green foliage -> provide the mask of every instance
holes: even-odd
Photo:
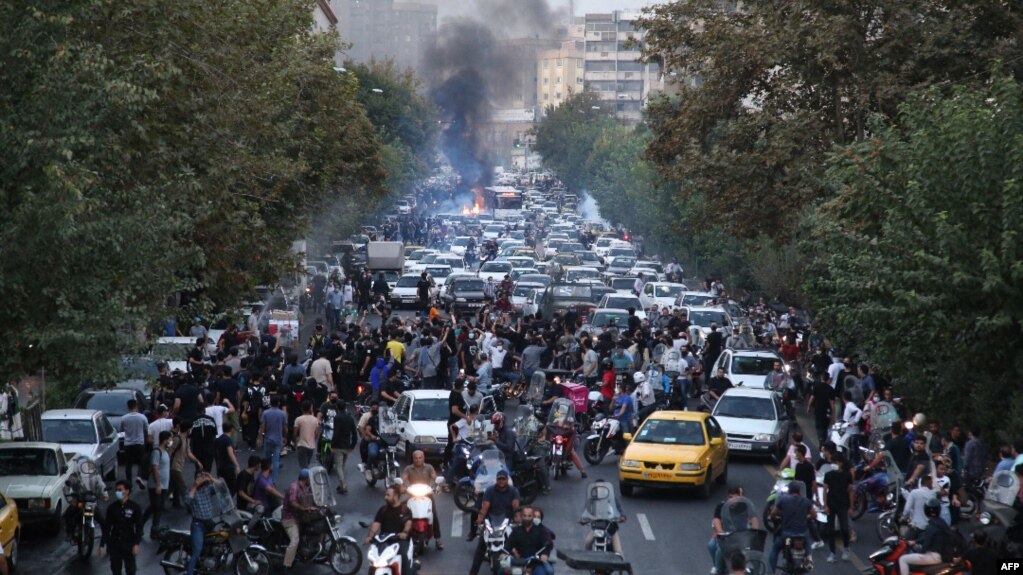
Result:
[[[138,351],[154,321],[175,312],[167,308],[168,297],[179,292],[191,303],[182,314],[231,306],[250,296],[254,284],[275,282],[295,267],[290,242],[305,236],[309,212],[356,197],[367,205],[380,196],[384,175],[373,130],[356,98],[357,82],[331,70],[337,40],[311,33],[311,6],[304,0],[255,0],[251,2],[70,0],[0,4],[0,86],[0,198],[5,216],[0,239],[0,286],[7,300],[0,317],[13,343],[0,349],[0,368],[15,376],[46,368],[48,376],[70,383],[85,377],[110,377],[120,354]]]
[[[570,190],[575,191],[585,188],[587,180],[586,162],[598,137],[605,128],[612,125],[613,121],[606,106],[594,92],[583,92],[574,95],[558,107],[549,107],[543,122],[535,129],[536,143],[533,149],[544,158],[544,163],[558,174],[561,180]]]
[[[811,232],[802,245],[808,262],[807,289],[818,311],[821,329],[847,348],[858,350],[887,369],[904,392],[927,406],[931,414],[944,420],[974,421],[1017,437],[1023,432],[1023,390],[1019,383],[1023,374],[1023,193],[1023,92],[1015,80],[998,73],[982,89],[958,87],[945,97],[935,89],[905,101],[894,126],[877,117],[870,126],[871,138],[839,149],[830,161],[825,182],[836,195],[810,218]]]
[[[679,184],[678,192],[686,197],[702,196],[707,203],[705,225],[719,225],[738,237],[788,240],[797,234],[793,224],[804,207],[822,196],[820,181],[826,155],[833,145],[863,140],[868,136],[866,118],[875,112],[892,118],[908,94],[920,88],[944,82],[980,81],[991,59],[1012,60],[1017,78],[1023,70],[1018,41],[1023,31],[1018,3],[989,1],[869,0],[858,2],[743,2],[737,11],[735,2],[716,0],[678,0],[652,6],[638,25],[647,28],[646,55],[679,75],[674,81],[677,96],[653,102],[646,110],[654,136],[647,153],[660,172]]]

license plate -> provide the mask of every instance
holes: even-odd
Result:
[[[728,442],[727,445],[730,450],[749,451],[752,449],[752,444],[744,442]]]
[[[665,472],[644,472],[643,477],[647,479],[660,480],[666,480],[672,478],[672,474]]]

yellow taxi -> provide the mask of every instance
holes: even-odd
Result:
[[[0,494],[0,543],[3,549],[3,556],[0,561],[5,559],[9,570],[13,571],[17,564],[18,558],[18,546],[20,538],[20,524],[17,505],[15,501]]]
[[[709,413],[686,411],[659,411],[650,415],[634,434],[623,436],[629,443],[624,453],[619,460],[619,478],[621,494],[630,496],[636,487],[653,488],[666,488],[689,487],[697,488],[702,498],[709,498],[713,480],[723,484],[727,479],[728,451],[724,433],[716,420]]]

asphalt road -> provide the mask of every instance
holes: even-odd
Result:
[[[633,497],[622,499],[627,519],[621,531],[625,556],[632,564],[635,573],[707,574],[712,562],[706,548],[714,505],[725,497],[725,488],[716,486],[710,498],[705,501],[690,493],[640,490]],[[610,456],[601,465],[588,468],[589,479],[584,482],[574,470],[564,479],[554,482],[553,493],[539,498],[535,504],[545,509],[546,525],[556,534],[558,548],[581,548],[586,529],[576,522],[583,504],[582,486],[600,476],[617,484],[616,457]],[[27,529],[23,535],[19,572],[78,575],[109,572],[109,563],[94,556],[89,561],[78,561],[62,535],[49,536],[37,529]],[[470,519],[455,507],[450,496],[439,496],[438,501],[446,549],[440,553],[432,549],[422,559],[422,574],[468,574],[475,543],[465,542]],[[358,474],[356,457],[348,462],[349,494],[337,497],[336,509],[345,517],[345,531],[361,540],[365,533],[358,525],[359,520],[369,522],[383,502],[383,487],[369,487]],[[837,575],[852,575],[862,572],[864,558],[879,545],[875,532],[876,515],[867,514],[853,526],[861,535],[852,546],[853,556],[850,562],[826,563],[827,548],[814,551],[816,572]],[[759,506],[765,501],[773,484],[776,467],[771,461],[734,459],[730,462],[729,481],[742,483],[748,497]],[[155,544],[147,540],[142,545],[139,573],[161,573]],[[297,475],[297,458],[292,454],[282,458],[284,468],[279,478],[280,487],[286,487]],[[167,526],[188,528],[188,515],[172,508],[165,513],[164,522]],[[302,567],[302,573],[326,574],[331,572],[327,566]],[[144,494],[135,492],[133,498],[145,508],[147,502]],[[559,562],[554,566],[558,573],[575,572]],[[249,452],[242,448],[238,460],[247,459]]]

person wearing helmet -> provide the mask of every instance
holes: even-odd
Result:
[[[652,386],[646,374],[640,371],[634,373],[633,378],[635,385],[635,390],[634,394],[636,399],[636,403],[640,412],[648,409],[654,406],[656,402]],[[640,417],[641,421],[644,418]]]
[[[924,513],[927,518],[927,525],[922,534],[914,541],[908,541],[910,548],[918,548],[920,552],[904,554],[899,559],[899,567],[901,575],[910,575],[910,566],[926,566],[938,564],[942,562],[941,552],[946,538],[952,536],[948,524],[940,517],[941,511],[941,505],[936,497],[932,497],[925,502],[923,507]]]

